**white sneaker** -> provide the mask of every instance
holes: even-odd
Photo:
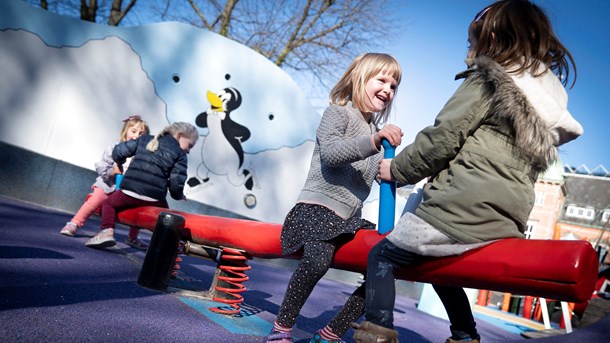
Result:
[[[101,249],[111,247],[117,244],[114,238],[114,228],[108,228],[102,230],[95,236],[89,240],[86,244],[87,247],[96,248]]]
[[[67,222],[65,226],[61,229],[60,233],[64,235],[72,237],[73,236],[74,236],[78,229],[78,227],[75,223],[71,222]]]

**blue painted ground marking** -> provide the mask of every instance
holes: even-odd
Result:
[[[483,313],[475,312],[473,314],[476,319],[480,319],[486,322],[502,329],[511,333],[519,335],[524,332],[537,331],[537,329],[533,327],[530,327],[524,324],[513,323],[508,320],[504,320],[501,318],[497,318]],[[552,327],[556,328],[556,324],[552,323]],[[524,318],[516,316],[514,317],[523,319]]]
[[[186,297],[179,297],[179,300],[196,310],[217,324],[220,325],[232,333],[237,334],[243,334],[257,336],[265,336],[271,331],[273,324],[256,316],[255,313],[246,309],[242,308],[239,315],[235,316],[231,316],[214,313],[208,309],[214,307],[219,307],[219,303],[216,302]]]

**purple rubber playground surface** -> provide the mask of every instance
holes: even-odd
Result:
[[[0,342],[262,342],[263,338],[270,330],[282,300],[283,293],[291,274],[291,268],[259,259],[247,262],[251,267],[240,314],[232,317],[211,313],[209,307],[226,306],[198,296],[210,287],[216,266],[214,262],[183,255],[178,281],[172,281],[169,286],[196,291],[161,292],[140,287],[137,282],[145,252],[130,247],[123,243],[127,230],[123,227],[117,228],[117,245],[111,249],[97,250],[84,247],[85,242],[98,231],[99,220],[94,216],[73,238],[61,235],[59,231],[71,215],[4,197],[0,197]],[[294,331],[295,342],[306,343],[315,331],[324,326],[353,290],[354,285],[324,277],[318,285],[302,311]],[[449,334],[448,322],[418,310],[414,299],[399,295],[395,307],[396,326],[401,342],[443,342]],[[570,334],[531,340],[484,320],[476,319],[483,342],[514,342],[519,341],[552,342],[609,342],[610,315],[593,325]],[[143,230],[140,236],[145,241],[150,241],[151,233]],[[353,342],[351,329],[343,338],[347,342]]]

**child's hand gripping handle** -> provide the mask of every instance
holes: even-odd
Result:
[[[395,216],[395,205],[396,183],[392,181],[387,181],[381,180],[380,185],[378,231],[379,234],[384,234],[392,230],[394,226]],[[395,147],[390,144],[386,139],[382,139],[382,145],[384,148],[384,159],[390,159],[395,157]]]

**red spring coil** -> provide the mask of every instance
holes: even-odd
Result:
[[[217,276],[218,282],[222,282],[228,287],[216,286],[215,289],[217,293],[226,295],[228,298],[211,297],[213,301],[224,303],[229,305],[231,309],[225,309],[218,307],[209,309],[210,311],[221,314],[232,315],[239,314],[240,310],[239,304],[243,302],[243,296],[240,294],[246,290],[242,283],[249,279],[244,272],[252,269],[247,264],[248,257],[242,251],[230,248],[223,248],[218,267],[222,273]]]
[[[182,258],[178,255],[180,255],[184,253],[184,244],[183,242],[179,242],[177,249],[177,254],[175,259],[175,263],[170,274],[171,279],[176,279],[178,276],[178,271],[180,268],[180,262],[182,262]]]

